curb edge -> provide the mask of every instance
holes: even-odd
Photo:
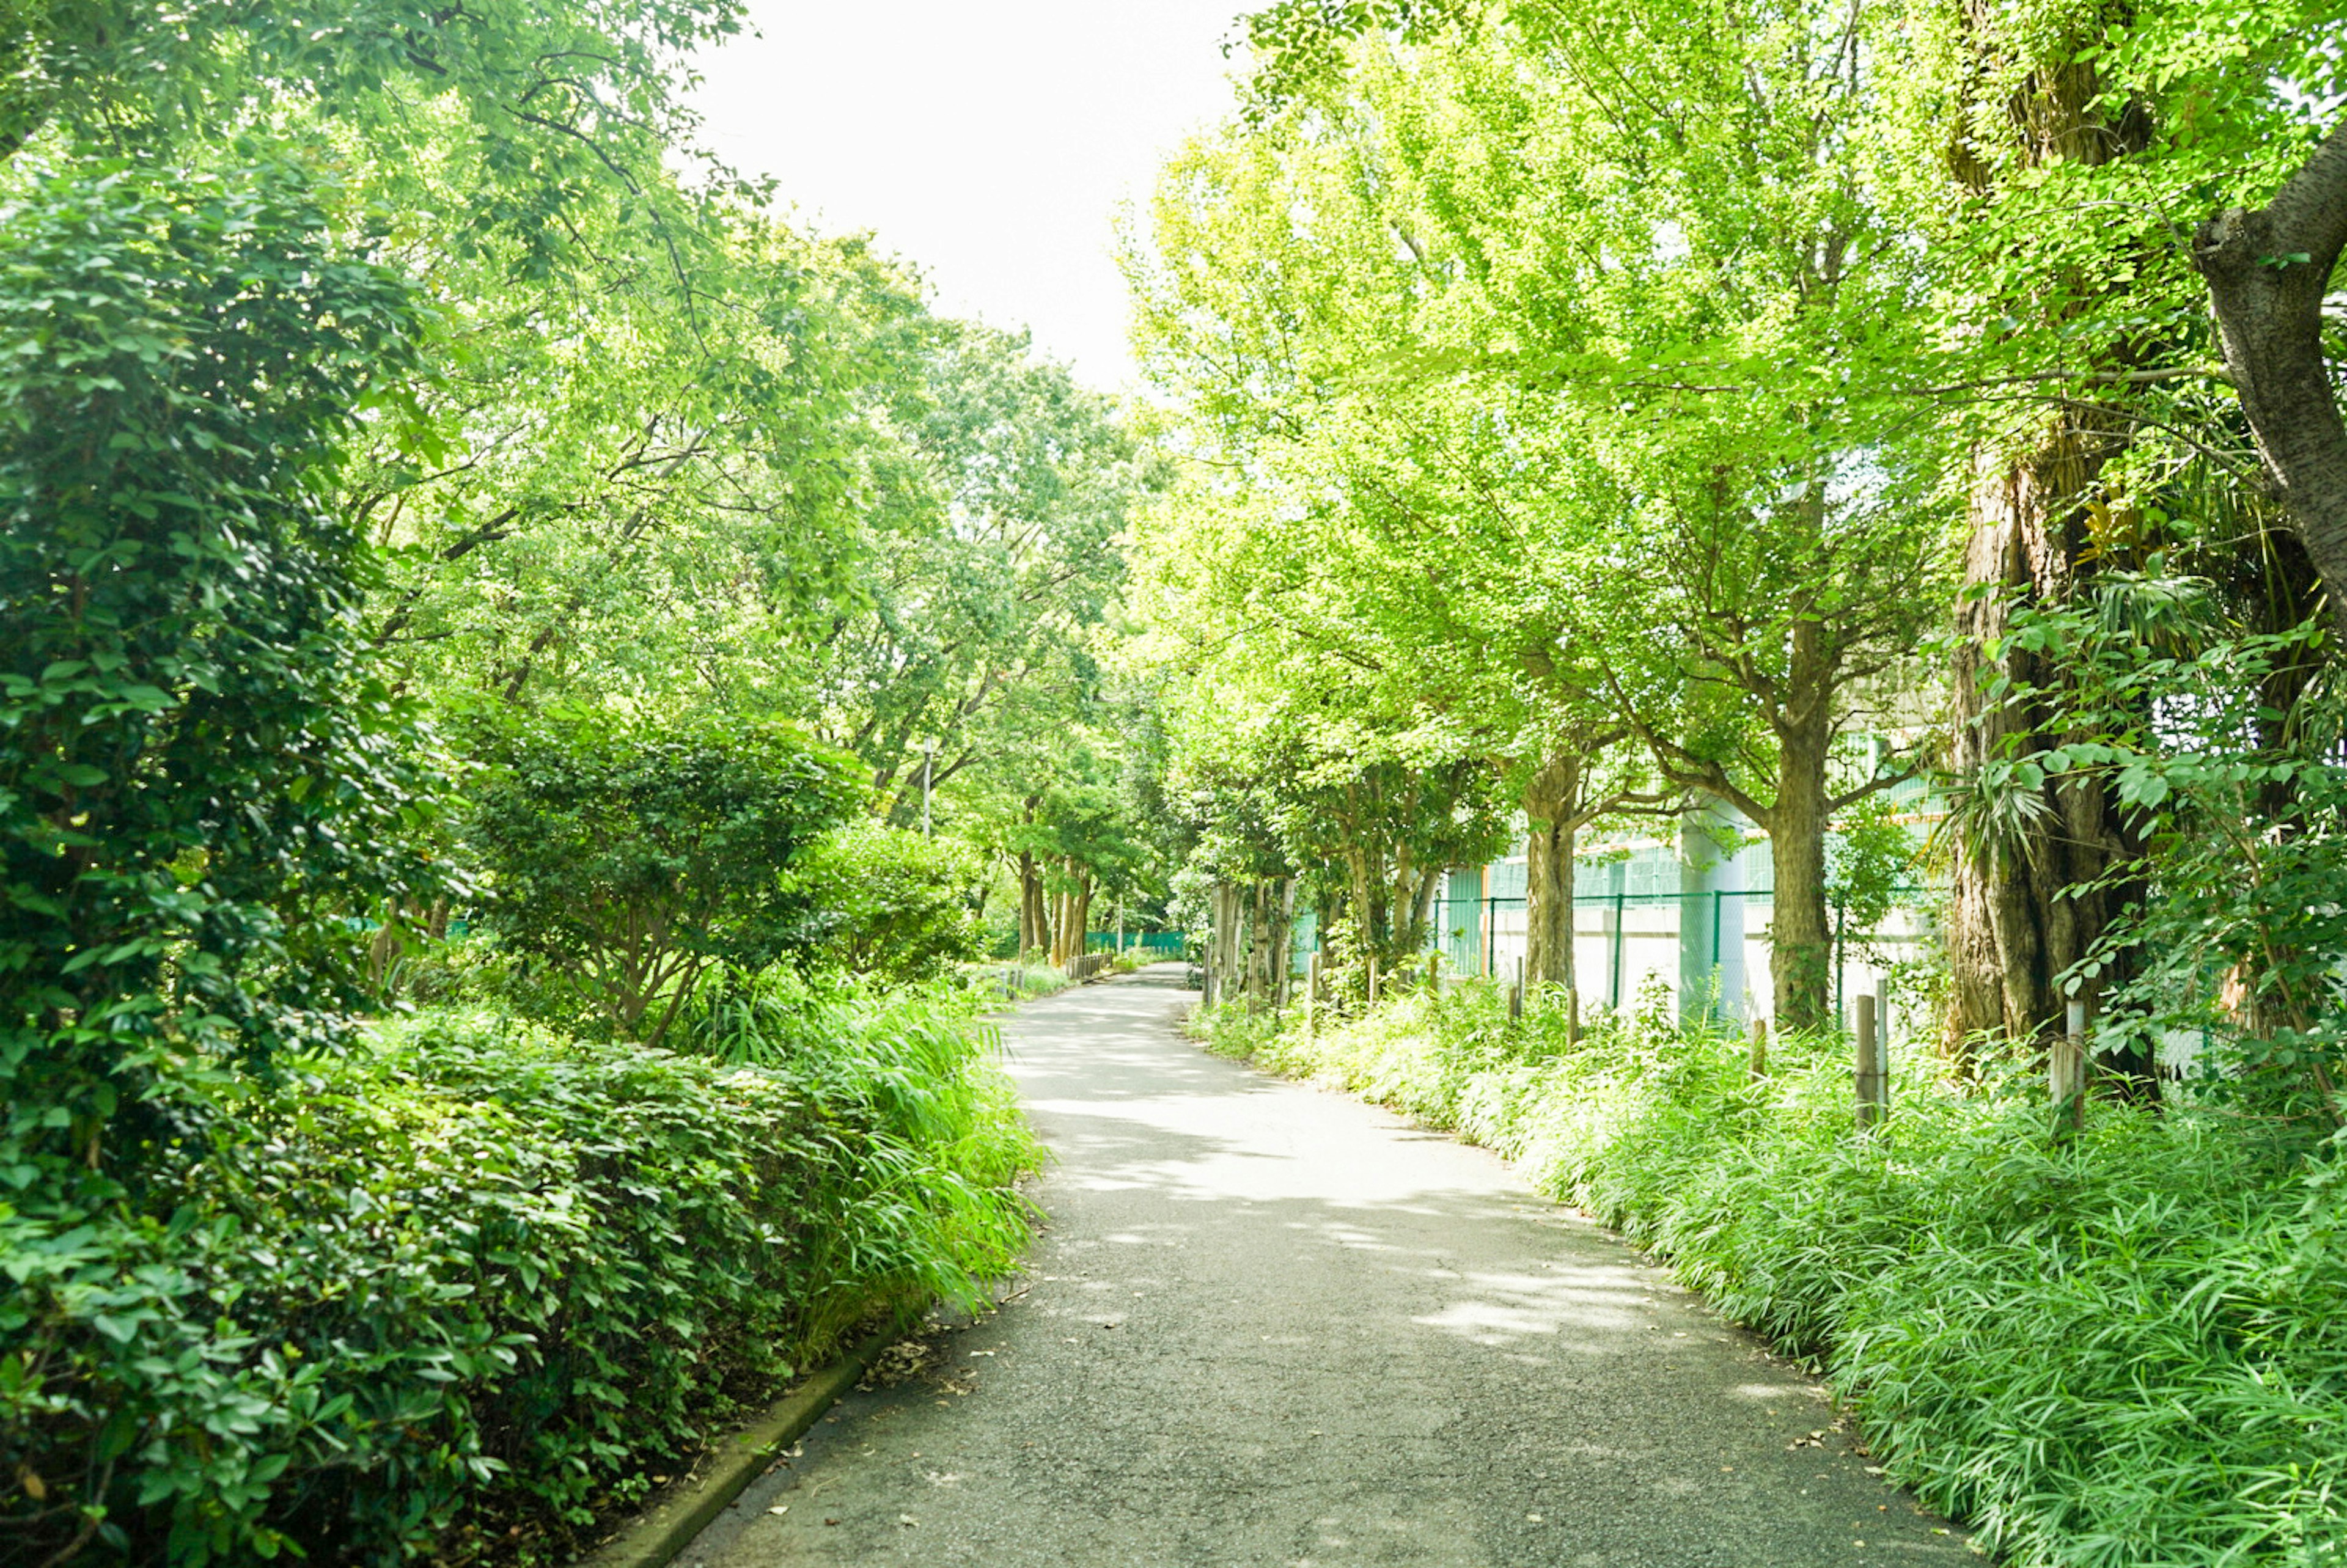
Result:
[[[901,1314],[770,1406],[758,1418],[718,1444],[704,1471],[632,1520],[615,1537],[577,1560],[573,1568],[665,1568],[760,1476],[785,1447],[795,1441],[860,1378],[881,1352],[902,1337],[917,1314]]]

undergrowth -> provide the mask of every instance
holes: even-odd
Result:
[[[243,1563],[300,1552],[317,1563],[567,1562],[597,1520],[632,1503],[874,1308],[978,1296],[1024,1247],[1030,1216],[1011,1184],[1040,1154],[993,1061],[993,1032],[956,989],[878,994],[784,976],[715,992],[671,1038],[682,1051],[584,1040],[485,1011],[442,1010],[375,1029],[366,1048],[237,1090],[236,1103],[178,1149],[137,1203],[85,1208],[21,1192],[0,1206],[0,1562]]]
[[[2096,1102],[2082,1135],[2056,1140],[2043,1096],[2020,1076],[1958,1091],[1906,1079],[1888,1128],[1870,1137],[1854,1132],[1848,1045],[1836,1038],[1779,1040],[1767,1077],[1753,1078],[1744,1040],[1722,1029],[1602,1017],[1575,1046],[1553,1011],[1512,1021],[1494,988],[1473,984],[1439,996],[1411,995],[1315,1031],[1230,1009],[1201,1015],[1195,1025],[1214,1048],[1287,1074],[1327,1080],[1501,1152],[1539,1184],[1661,1255],[1727,1314],[1823,1370],[1891,1473],[2014,1563],[2055,1567],[2347,1563],[2347,1206],[2340,1197],[2341,1149],[2292,1123],[2247,1117],[2222,1104],[2175,1104],[2157,1112]]]

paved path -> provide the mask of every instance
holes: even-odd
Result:
[[[1348,1564],[1724,1568],[1974,1562],[1959,1536],[1870,1474],[1836,1430],[1823,1395],[1589,1223],[1541,1199],[1496,1159],[1337,1094],[1275,1080],[1206,1055],[1176,1033],[1178,969],[1080,989],[1021,1008],[1006,1031],[1034,1122],[1060,1159],[1035,1194],[1051,1215],[1024,1296],[950,1341],[945,1378],[854,1396],[681,1560],[711,1568],[921,1564],[928,1568],[1280,1568]],[[1823,1428],[1822,1446],[1788,1447]]]

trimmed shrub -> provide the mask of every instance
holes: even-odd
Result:
[[[1008,1184],[1035,1153],[967,1015],[910,1038],[873,1029],[846,1050],[742,1067],[626,1045],[589,1045],[483,1015],[438,1014],[378,1030],[371,1049],[242,1097],[206,1146],[184,1148],[143,1206],[79,1210],[27,1197],[0,1207],[0,1557],[39,1562],[77,1545],[93,1561],[243,1562],[300,1547],[317,1562],[549,1561],[569,1555],[597,1514],[630,1503],[709,1439],[743,1400],[760,1399],[875,1306],[974,1295],[1024,1244],[1026,1215]]]

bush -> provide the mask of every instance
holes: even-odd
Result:
[[[587,1045],[481,1015],[437,1014],[379,1030],[370,1049],[274,1090],[250,1089],[210,1144],[183,1149],[144,1214],[25,1201],[0,1206],[0,1264],[12,1280],[0,1324],[0,1556],[42,1562],[79,1542],[109,1561],[244,1562],[300,1546],[323,1562],[551,1560],[569,1554],[584,1524],[648,1491],[647,1471],[679,1468],[738,1401],[761,1398],[875,1305],[974,1295],[1024,1244],[1026,1216],[1009,1184],[1035,1153],[965,1010],[937,1003],[919,1016],[881,1009],[840,1048],[735,1066],[627,1045]]]
[[[313,1049],[359,990],[358,947],[335,917],[398,895],[428,896],[436,879],[405,844],[433,782],[409,712],[365,671],[354,623],[373,557],[361,534],[321,500],[362,397],[414,372],[415,323],[409,285],[348,255],[296,169],[212,173],[91,163],[48,170],[24,157],[0,199],[0,1168],[46,1159],[133,1180],[149,1145],[201,1112],[162,1062],[255,1066],[277,1051]]]
[[[1734,1317],[1823,1367],[1891,1472],[2017,1563],[2108,1568],[2153,1563],[2347,1563],[2347,1216],[2338,1196],[2342,1151],[2301,1130],[2186,1104],[2164,1113],[2096,1104],[2083,1137],[2055,1142],[2047,1108],[2025,1081],[1967,1096],[1909,1083],[1882,1135],[1854,1134],[1846,1041],[1780,1039],[1770,1077],[1753,1081],[1744,1041],[1727,1032],[1602,1018],[1576,1048],[1551,1011],[1511,1022],[1496,988],[1471,985],[1437,998],[1413,995],[1308,1040],[1228,1013],[1201,1020],[1233,1050],[1276,1070],[1330,1079],[1517,1160],[1541,1186],[1635,1235]]]
[[[859,800],[853,761],[781,726],[723,721],[622,723],[603,715],[570,714],[532,721],[490,742],[496,764],[475,799],[466,836],[493,880],[489,919],[501,948],[542,960],[620,1036],[657,1044],[705,972],[721,964],[756,968],[819,940],[816,904],[793,865],[848,816]]]
[[[864,819],[843,827],[805,858],[794,876],[821,914],[823,959],[852,971],[896,983],[936,979],[983,952],[984,929],[973,908],[986,872],[975,854],[957,843]]]

